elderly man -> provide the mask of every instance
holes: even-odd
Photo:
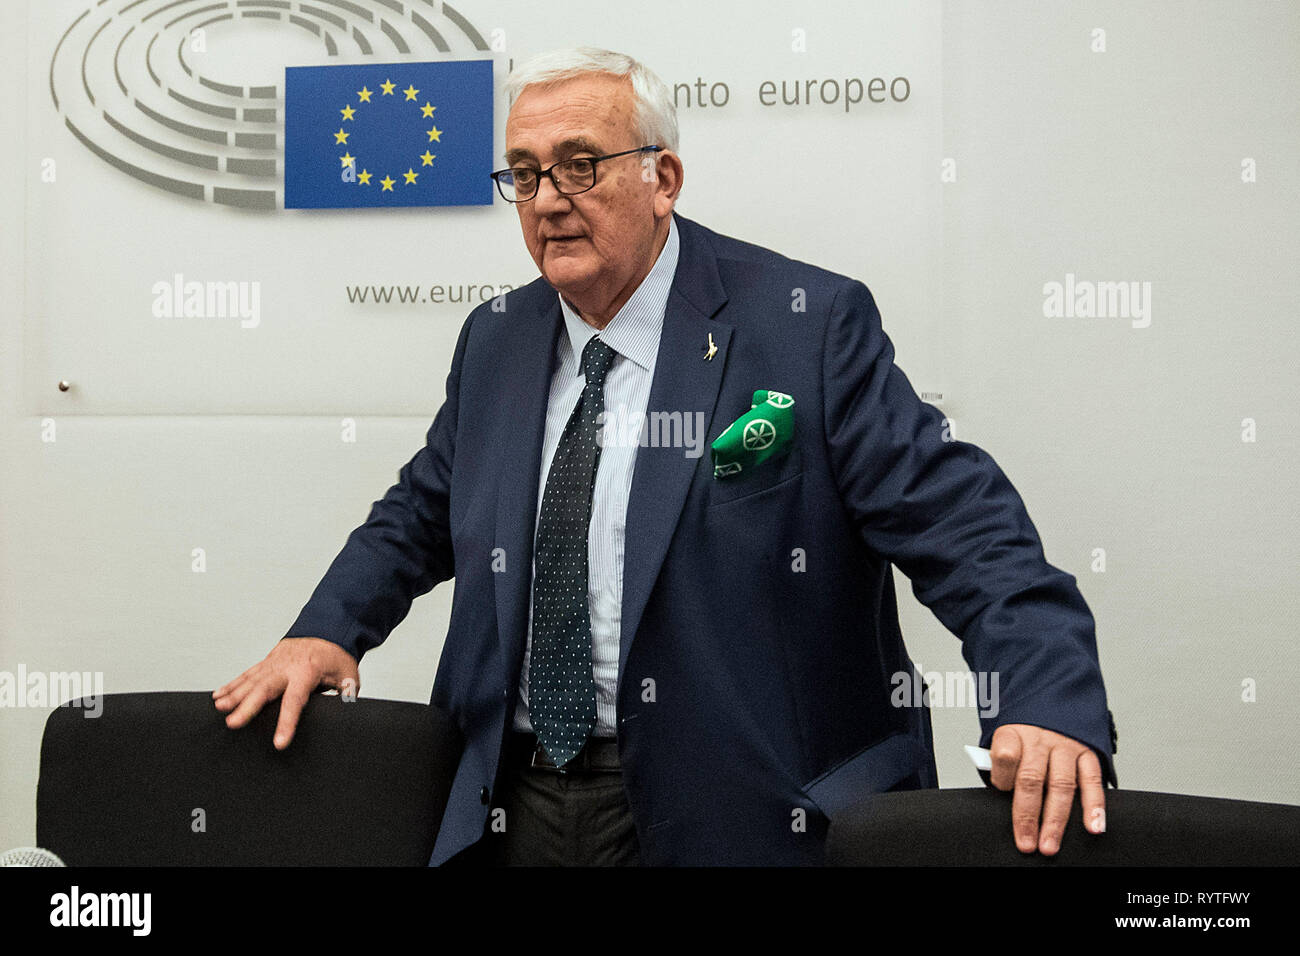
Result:
[[[293,626],[268,657],[213,694],[233,729],[283,694],[275,746],[286,747],[310,692],[358,681],[357,661],[403,619],[413,598],[454,575],[453,613],[431,700],[457,720],[466,742],[431,863],[820,863],[830,817],[871,791],[938,786],[925,701],[896,706],[897,678],[915,673],[899,632],[891,564],[910,576],[916,595],[959,637],[972,670],[1000,676],[997,716],[980,716],[996,788],[1013,789],[1012,828],[1021,851],[1055,854],[1077,790],[1090,832],[1104,830],[1103,779],[1113,782],[1112,735],[1090,614],[1071,576],[1049,565],[1020,498],[991,458],[973,445],[945,440],[940,413],[919,400],[894,360],[871,295],[862,283],[715,233],[673,212],[684,179],[671,94],[657,77],[630,57],[588,48],[542,55],[510,75],[505,168],[493,174],[503,197],[514,204],[540,279],[470,313],[454,350],[444,401],[421,448],[337,557]],[[676,441],[622,440],[610,421],[680,423]],[[694,421],[713,449],[690,439]]]

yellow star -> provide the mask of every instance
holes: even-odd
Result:
[[[435,126],[427,132],[429,136],[429,141],[440,141],[441,131]]]
[[[355,112],[354,108],[348,105],[340,111],[344,120],[352,120]]]
[[[427,166],[432,165],[432,161],[435,157],[435,154],[432,154],[427,151],[421,156],[423,166]]]
[[[344,132],[341,127],[340,130],[334,134],[336,138],[336,144],[346,144],[349,133]]]
[[[342,166],[344,167],[351,166],[354,168],[355,159],[356,158],[345,152],[344,156],[340,157]]]
[[[372,92],[363,86],[363,89],[356,94],[362,102],[369,102]]]
[[[368,171],[363,170],[357,177],[359,182],[364,185],[368,185],[372,176]]]
[[[391,81],[384,81],[386,82],[380,85],[383,90],[383,95],[391,95],[395,86]]]
[[[403,174],[407,184],[415,184],[417,178],[419,174],[415,173],[412,169],[408,168],[407,172]]]
[[[396,181],[387,176],[384,179],[380,180],[382,187],[382,191],[392,191],[392,186]]]
[[[431,106],[426,100],[426,104],[422,108],[422,117],[427,118],[431,117],[436,107]]]
[[[407,89],[403,91],[406,95],[406,100],[410,101],[414,101],[419,91],[412,86],[414,85],[408,85]]]

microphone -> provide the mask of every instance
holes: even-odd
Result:
[[[58,856],[48,850],[32,847],[23,847],[10,850],[0,854],[0,867],[65,867],[66,865]]]

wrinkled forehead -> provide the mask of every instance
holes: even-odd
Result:
[[[553,161],[576,152],[607,153],[636,146],[634,96],[629,78],[600,73],[593,73],[555,83],[530,85],[521,92],[510,109],[506,124],[506,159],[512,163],[521,159]]]

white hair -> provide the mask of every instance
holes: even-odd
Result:
[[[678,128],[675,105],[669,88],[655,73],[638,61],[627,55],[594,47],[577,47],[551,51],[536,55],[509,73],[505,81],[505,87],[511,104],[527,86],[552,84],[591,73],[606,73],[621,77],[630,77],[634,94],[634,123],[643,145],[658,145],[675,152],[678,148]]]

